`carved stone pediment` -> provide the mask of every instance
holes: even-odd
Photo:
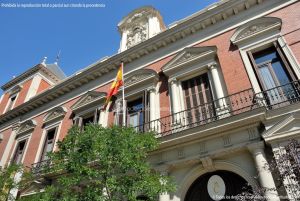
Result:
[[[232,43],[234,44],[238,44],[245,41],[255,37],[257,37],[262,34],[276,31],[280,31],[282,22],[281,19],[273,17],[261,17],[263,18],[256,19],[249,22],[243,25],[237,29],[231,38]]]
[[[148,69],[140,69],[142,70],[138,70],[128,75],[124,78],[125,87],[128,87],[139,84],[140,83],[148,82],[152,82],[153,84],[154,85],[158,79],[158,75],[154,70]]]
[[[81,97],[71,108],[74,111],[79,110],[91,105],[98,103],[102,101],[104,101],[105,97],[106,97],[107,93],[103,92],[89,91]]]
[[[26,134],[33,131],[37,124],[36,123],[34,120],[28,120],[24,122],[23,122],[18,129],[16,133],[17,137],[21,135]]]
[[[168,75],[169,75],[169,71],[178,69],[185,65],[190,64],[197,62],[202,63],[200,62],[205,61],[210,59],[214,59],[217,53],[217,49],[216,46],[208,46],[206,47],[189,47],[184,49],[180,52],[172,59],[166,64],[162,67],[162,71]]]
[[[270,128],[263,133],[262,136],[265,140],[267,142],[284,140],[288,139],[295,138],[295,136],[299,135],[300,131],[300,113],[298,112],[296,113],[294,113],[282,120],[281,120],[275,124]]]
[[[46,114],[44,118],[44,124],[50,123],[56,121],[60,120],[60,119],[64,118],[65,115],[67,111],[66,108],[59,106],[61,107],[57,107],[53,109]]]

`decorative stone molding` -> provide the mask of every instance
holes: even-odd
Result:
[[[17,138],[22,135],[26,134],[33,131],[37,124],[36,123],[34,120],[28,120],[24,122],[23,122],[18,129],[16,133],[16,138]]]
[[[193,64],[197,62],[198,63],[204,63],[208,61],[210,61],[210,63],[214,60],[217,54],[217,47],[215,46],[208,46],[206,47],[189,47],[184,49],[180,52],[172,59],[166,64],[162,67],[162,71],[167,75],[170,76],[183,69],[184,66]]]
[[[246,170],[240,166],[236,164],[229,161],[216,161],[218,160],[214,161],[214,170],[222,170],[229,171],[235,173],[245,179],[253,188],[258,186],[256,179]],[[185,176],[180,182],[178,186],[179,187],[178,192],[179,198],[183,200],[185,200],[184,199],[189,188],[196,179],[208,172],[211,172],[211,170],[202,168],[198,166],[196,166],[185,175]]]
[[[21,91],[22,87],[23,86],[18,85],[14,87],[9,91],[10,96],[11,95],[15,94]]]
[[[214,165],[213,160],[209,157],[205,157],[200,159],[202,163],[204,169],[209,170],[213,170],[214,169]]]
[[[289,115],[289,116],[275,124],[270,128],[262,133],[262,136],[267,143],[272,143],[276,141],[282,141],[294,138],[298,135],[299,135],[300,129],[299,125],[300,121],[300,112],[296,112]]]
[[[222,140],[223,138],[223,146],[226,147],[232,146],[231,138],[230,135],[225,135],[227,136],[223,136]]]
[[[154,70],[150,69],[142,69],[140,70],[134,71],[134,72],[128,75],[124,78],[125,88],[128,88],[133,86],[138,87],[136,86],[142,83],[144,85],[148,83],[149,84],[153,84],[151,85],[156,86],[157,80],[158,82],[158,75]]]
[[[71,108],[73,111],[74,112],[78,112],[78,111],[86,109],[87,106],[91,107],[97,104],[99,104],[99,102],[104,102],[105,98],[107,94],[108,93],[103,92],[89,91],[79,99]]]
[[[256,128],[250,128],[248,129],[247,129],[249,137],[249,139],[250,141],[255,140],[259,138],[258,132]]]
[[[64,118],[65,115],[67,111],[65,107],[64,107],[58,106],[60,107],[57,107],[48,112],[45,116],[43,122],[44,120],[44,124],[48,124],[59,120]]]
[[[150,6],[146,6],[135,10],[128,14],[118,25],[119,30],[122,35],[120,51],[123,51],[140,43],[150,38],[165,29],[165,25],[164,24],[161,16],[159,12]]]
[[[176,150],[178,151],[178,155],[177,153],[178,156],[178,160],[179,159],[185,158],[185,152],[183,148]]]
[[[243,42],[259,37],[260,35],[272,32],[280,31],[282,23],[281,19],[273,17],[263,17],[251,21],[243,25],[237,29],[231,38],[231,42],[237,45]]]
[[[206,146],[206,142],[204,142],[206,141],[202,142],[199,144],[199,148],[200,154],[204,154],[207,153]]]

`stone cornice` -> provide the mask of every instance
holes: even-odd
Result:
[[[18,76],[13,79],[2,86],[1,87],[2,91],[3,89],[4,91],[17,84],[21,81],[36,73],[40,71],[42,71],[52,79],[56,82],[60,81],[59,80],[52,72],[43,65],[41,64],[37,64],[37,65],[31,68],[25,72]]]
[[[168,29],[155,36],[120,53],[112,56],[108,59],[103,61],[101,60],[87,67],[79,73],[69,77],[51,88],[34,97],[29,101],[0,116],[0,124],[4,123],[43,105],[47,102],[51,101],[95,79],[108,73],[109,72],[118,68],[121,62],[129,63],[159,49],[204,29],[222,21],[228,20],[231,16],[235,16],[242,12],[250,9],[263,2],[262,0],[257,1],[251,0],[233,0],[229,1],[223,1],[218,3],[216,7],[206,9],[194,15],[190,18],[184,20],[171,28]]]

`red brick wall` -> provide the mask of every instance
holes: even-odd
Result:
[[[195,46],[217,46],[217,53],[221,69],[227,88],[228,94],[232,94],[252,87],[245,68],[241,57],[239,51],[236,47],[231,44],[230,39],[234,32],[234,29],[223,34],[201,43]]]
[[[26,81],[22,84],[22,88],[18,95],[15,103],[13,107],[14,108],[22,104],[22,102],[23,104],[29,89],[32,82],[32,79]],[[1,102],[0,107],[0,114],[3,114],[7,104],[9,100],[10,94],[6,92]]]
[[[284,38],[291,49],[296,58],[299,63],[300,59],[300,22],[300,3],[299,1],[295,3],[275,12],[272,13],[268,16],[277,17],[281,19],[282,19],[282,28],[281,33]]]
[[[47,89],[51,86],[49,83],[42,79],[38,88],[37,93],[36,95],[42,92]]]
[[[10,95],[7,93],[5,93],[0,105],[0,114],[3,114],[6,106],[8,102]]]
[[[1,159],[3,155],[7,144],[10,136],[12,132],[12,129],[9,129],[2,131],[0,134],[2,134],[3,138],[2,142],[0,142],[0,157]]]
[[[32,79],[26,81],[22,84],[22,88],[18,95],[18,96],[16,100],[16,104],[15,102],[14,108],[24,103],[26,97],[32,82]]]
[[[37,117],[32,120],[36,121],[37,125],[34,130],[31,134],[31,137],[30,142],[27,143],[27,149],[26,154],[24,157],[24,165],[27,166],[31,166],[34,162],[41,139],[43,132],[43,127],[42,129],[43,123],[43,119],[44,115],[41,115]]]

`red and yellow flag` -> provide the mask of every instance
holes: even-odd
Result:
[[[110,101],[112,97],[113,96],[117,94],[118,90],[122,85],[123,87],[123,63],[121,63],[121,65],[117,73],[117,75],[114,81],[111,86],[110,90],[107,95],[106,100],[104,107],[105,109],[106,107]]]

